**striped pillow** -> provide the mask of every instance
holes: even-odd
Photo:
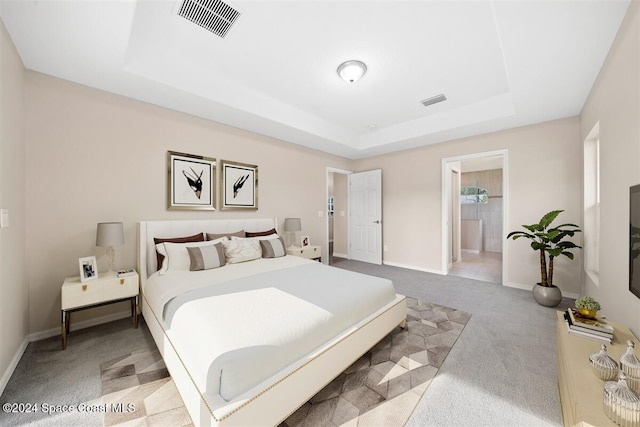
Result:
[[[187,247],[190,259],[190,271],[196,271],[212,269],[221,267],[225,265],[225,261],[224,248],[222,243],[218,243],[210,245],[195,247]]]
[[[275,258],[285,256],[286,252],[283,239],[282,237],[278,237],[278,238],[266,240],[260,240],[260,244],[262,249],[262,258]]]

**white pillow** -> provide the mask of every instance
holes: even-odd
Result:
[[[157,252],[165,256],[158,274],[163,275],[170,271],[175,271],[190,270],[190,258],[186,247],[199,247],[203,246],[214,245],[217,243],[223,243],[229,240],[225,237],[224,237],[211,241],[176,243],[166,242],[157,244],[156,246]]]
[[[255,238],[236,238],[223,243],[224,247],[226,262],[230,264],[243,262],[261,258],[262,252],[260,241]]]

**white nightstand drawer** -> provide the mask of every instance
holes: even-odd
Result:
[[[316,260],[321,258],[321,247],[317,245],[311,245],[303,247],[296,246],[292,246],[287,249],[287,254],[304,258],[311,259],[316,259]]]
[[[79,277],[75,277],[67,278],[64,282],[61,291],[61,308],[64,310],[105,302],[112,300],[134,296],[139,293],[138,276],[137,275],[120,278],[114,275],[96,279],[81,283]]]
[[[90,281],[85,283],[80,283],[79,277],[77,283],[69,284],[69,286],[63,286],[62,291],[62,308],[64,309],[93,304],[101,302],[103,293],[101,284],[98,282],[94,282]]]
[[[114,279],[113,283],[104,283],[103,287],[104,295],[104,299],[115,299],[124,298],[130,296],[137,295],[139,290],[138,285],[138,276],[129,276],[131,277],[118,278]]]

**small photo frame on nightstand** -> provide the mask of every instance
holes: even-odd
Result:
[[[306,247],[310,245],[310,240],[308,235],[303,235],[302,237],[301,235],[301,239],[300,246],[302,247]]]
[[[80,280],[83,283],[88,281],[93,280],[98,278],[98,274],[96,258],[95,256],[90,256],[88,257],[84,257],[79,259]]]

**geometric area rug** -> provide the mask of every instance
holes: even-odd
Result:
[[[469,313],[407,297],[407,324],[405,329],[396,328],[282,423],[280,427],[317,426],[404,426],[470,318]]]
[[[374,425],[401,426],[405,424],[470,318],[470,314],[450,308],[407,297],[407,324],[405,329],[396,328],[283,422],[279,427],[318,426],[370,426]],[[150,426],[154,425],[191,426],[192,422],[159,354],[156,350],[135,352],[102,364],[102,403],[111,408],[104,413],[104,426]]]
[[[151,351],[139,351],[131,353],[101,364],[101,377],[102,389],[101,406],[106,408],[103,419],[103,426],[188,426],[193,425],[180,396],[157,349]]]

